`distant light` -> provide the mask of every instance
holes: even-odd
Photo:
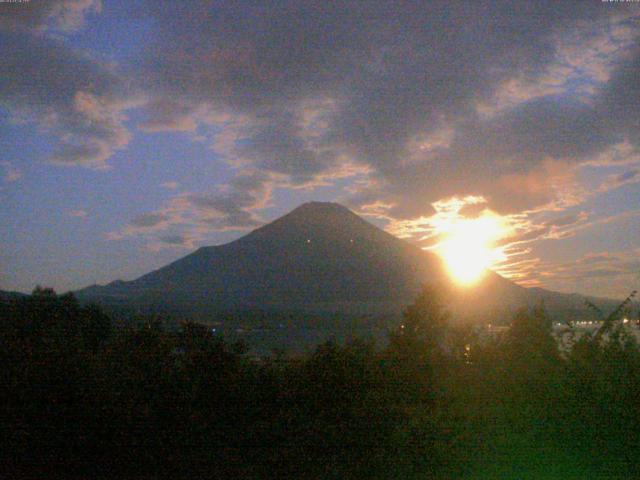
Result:
[[[482,216],[474,219],[460,218],[445,221],[437,227],[443,239],[439,244],[434,247],[443,259],[453,279],[459,284],[468,286],[474,284],[481,279],[488,269],[506,259],[503,250],[494,244],[501,238],[507,236],[508,230],[500,216],[485,210]]]
[[[216,328],[212,328],[211,332],[212,330],[212,333],[214,333],[216,332]]]
[[[350,239],[350,243],[354,243],[354,239]]]
[[[629,319],[628,321],[628,318],[624,318],[623,321],[623,323],[626,323],[624,324],[628,323]]]
[[[307,239],[306,242],[307,243],[311,243],[311,239]]]

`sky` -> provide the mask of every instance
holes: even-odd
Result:
[[[324,2],[293,1],[33,0],[0,4],[0,289],[30,292],[37,283],[63,291],[119,279],[130,280],[172,261],[203,245],[222,245],[310,200],[337,201],[381,227],[428,250],[437,246],[451,226],[483,218],[501,226],[492,243],[498,254],[492,268],[522,285],[621,298],[640,285],[640,3],[593,0],[571,1]]]

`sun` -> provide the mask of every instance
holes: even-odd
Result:
[[[505,258],[502,249],[496,246],[496,241],[505,236],[507,232],[503,222],[499,216],[486,210],[480,217],[472,219],[462,218],[449,219],[448,223],[440,226],[442,241],[436,246],[436,250],[443,259],[450,274],[457,283],[463,285],[472,285],[482,278],[486,271]]]

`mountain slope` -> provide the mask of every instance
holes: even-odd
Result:
[[[345,303],[367,305],[405,303],[413,298],[423,282],[444,278],[444,271],[438,258],[379,229],[338,204],[312,202],[301,206],[290,213],[229,244],[202,248],[173,263],[130,282],[114,282],[104,287],[92,287],[76,292],[81,299],[94,299],[111,303],[132,302],[139,304],[171,303],[175,305],[194,304],[228,308],[272,307],[277,308],[331,308]]]
[[[13,301],[18,300],[27,296],[26,294],[18,292],[0,290],[0,301]]]
[[[95,286],[76,292],[81,301],[97,301],[104,304],[203,310],[263,309],[349,312],[399,312],[401,306],[411,302],[425,282],[450,283],[439,257],[395,237],[367,222],[343,206],[333,203],[311,202],[233,242],[220,246],[204,247],[164,267],[129,282],[117,281],[103,287]],[[562,304],[565,296],[542,290],[524,289],[490,271],[475,288],[456,290],[454,310],[467,316],[484,317],[512,312],[519,307],[549,300],[555,304]]]

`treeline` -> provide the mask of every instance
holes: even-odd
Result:
[[[518,314],[507,332],[498,337],[481,337],[474,329],[452,326],[440,291],[428,287],[404,313],[402,322],[383,347],[360,339],[341,345],[327,342],[305,357],[278,353],[262,358],[252,357],[240,343],[227,343],[206,325],[183,322],[178,330],[165,328],[160,321],[145,319],[135,326],[115,326],[99,308],[82,306],[70,295],[58,296],[52,290],[36,289],[31,296],[3,301],[0,307],[0,345],[2,385],[1,478],[111,478],[132,479],[170,478],[311,479],[439,479],[640,478],[640,349],[622,319],[635,319],[627,301],[606,318],[601,330],[559,347],[542,309]]]

